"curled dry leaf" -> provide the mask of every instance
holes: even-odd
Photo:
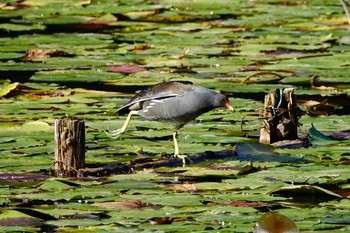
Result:
[[[88,24],[93,24],[108,25],[114,23],[118,21],[118,18],[114,15],[110,14],[106,14],[101,17],[93,19],[88,21]]]
[[[176,55],[175,55],[170,58],[176,59],[180,59],[184,57],[189,53],[190,49],[188,47],[183,53]]]
[[[318,77],[317,75],[314,75],[310,77],[310,87],[313,89],[324,91],[333,91],[337,90],[337,89],[333,87],[321,86],[316,86],[316,81]]]
[[[327,115],[331,114],[334,110],[334,106],[331,105],[327,103],[327,100],[322,101],[322,102],[311,100],[303,102],[303,106],[304,104],[307,110],[306,113],[311,116],[323,115]]]

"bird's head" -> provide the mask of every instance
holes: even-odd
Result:
[[[234,110],[232,106],[230,104],[229,100],[226,96],[222,94],[218,94],[216,98],[217,103],[214,105],[217,105],[217,107],[225,107],[231,111],[233,111]]]

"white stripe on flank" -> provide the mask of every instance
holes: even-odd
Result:
[[[150,102],[153,103],[151,102],[160,103],[164,101],[161,99],[159,100],[155,99]]]

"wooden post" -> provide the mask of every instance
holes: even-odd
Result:
[[[79,169],[84,168],[85,164],[85,126],[84,121],[79,120],[72,118],[68,117],[66,118],[56,119],[55,122],[55,175],[58,177],[75,177],[80,176]]]
[[[263,126],[260,131],[260,143],[269,144],[279,141],[286,140],[293,140],[298,138],[297,131],[299,111],[297,107],[296,98],[294,92],[294,88],[286,88],[284,89],[277,89],[272,91],[265,96],[264,108],[262,113],[263,121]]]

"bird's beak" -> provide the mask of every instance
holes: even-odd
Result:
[[[225,104],[228,110],[229,109],[230,111],[234,111],[234,109],[227,100],[226,103],[227,104]]]

